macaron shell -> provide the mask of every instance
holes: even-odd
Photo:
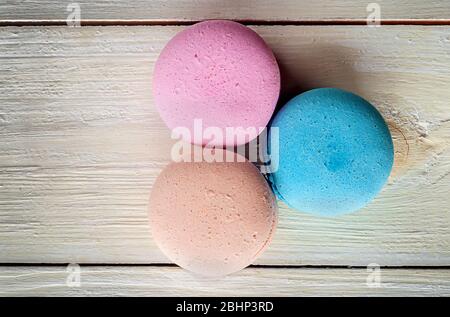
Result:
[[[389,130],[381,115],[372,105],[357,95],[342,90],[330,88],[312,90],[297,96],[287,103],[274,118],[270,128],[279,127],[279,152],[272,155],[279,155],[279,169],[269,176],[277,196],[295,209],[320,215],[336,215],[351,212],[362,208],[378,194],[387,180],[393,165],[393,144]]]
[[[192,138],[185,141],[206,145],[210,140],[206,138],[194,139],[194,120],[202,119],[203,128],[218,127],[226,134],[225,127],[233,128],[242,127],[243,129],[265,127],[271,118],[278,99],[280,88],[280,72],[274,55],[261,37],[251,29],[236,22],[219,20],[212,20],[195,24],[179,33],[165,46],[155,65],[153,83],[154,100],[162,118],[170,129],[187,126],[192,133]],[[228,140],[212,141],[210,145],[240,145],[248,142],[256,137],[258,133],[238,141]]]
[[[267,247],[274,233],[277,222],[277,208],[274,196],[265,180],[256,168],[250,163],[201,163],[172,163],[164,169],[154,184],[150,200],[150,221],[153,238],[166,256],[181,267],[201,275],[212,276],[220,276],[235,272],[251,264]]]

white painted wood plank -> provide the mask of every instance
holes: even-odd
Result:
[[[368,15],[367,5],[372,2],[364,0],[322,0],[318,1],[300,0],[282,0],[278,1],[268,0],[172,0],[136,0],[132,1],[124,0],[99,0],[95,1],[83,0],[78,0],[73,2],[80,5],[82,20],[138,20],[162,22],[173,21],[196,21],[206,19],[230,19],[252,21],[318,21],[341,20],[360,20],[365,21]],[[380,6],[382,20],[424,19],[428,20],[450,19],[450,5],[449,1],[435,0],[422,1],[418,0],[380,0],[376,1]],[[1,0],[0,5],[0,20],[65,20],[68,15],[67,6],[71,2],[50,0],[30,1],[13,0],[9,1]]]
[[[0,30],[0,263],[163,263],[168,261],[154,245],[147,222],[147,199],[154,179],[169,159],[170,144],[169,133],[154,110],[150,89],[153,64],[163,46],[181,27],[7,27]],[[283,71],[283,100],[304,89],[327,86],[343,88],[360,94],[375,104],[385,117],[395,138],[396,164],[389,184],[375,201],[358,213],[334,219],[318,218],[293,211],[281,206],[279,227],[272,245],[257,263],[272,264],[366,265],[373,262],[383,265],[450,265],[450,197],[450,113],[448,103],[450,96],[450,33],[448,27],[386,26],[379,28],[340,26],[261,26],[255,28],[274,49]]]
[[[204,278],[193,275],[176,267],[156,267],[110,266],[80,267],[79,288],[74,274],[69,274],[65,267],[56,267],[2,267],[0,271],[0,296],[450,296],[450,270],[388,269],[380,269],[380,284],[375,284],[366,269],[312,269],[248,268],[235,274],[221,278]]]

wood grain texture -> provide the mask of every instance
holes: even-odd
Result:
[[[278,1],[268,0],[169,0],[136,0],[132,1],[124,0],[99,0],[95,1],[83,0],[72,1],[80,5],[82,20],[124,20],[165,22],[196,21],[206,19],[229,19],[251,21],[303,21],[358,20],[365,21],[368,15],[367,5],[372,2],[364,0],[322,0],[318,1],[300,0],[282,0]],[[381,10],[381,20],[395,20],[420,19],[425,20],[450,19],[450,2],[439,0],[430,0],[426,1],[416,0],[378,0]],[[9,1],[1,0],[0,5],[0,20],[57,20],[64,21],[69,14],[66,9],[70,2],[49,0],[31,1],[25,1],[15,0]]]
[[[314,269],[310,268],[300,269],[248,268],[238,273],[223,278],[209,279],[194,276],[176,267],[157,267],[109,266],[81,267],[79,287],[75,287],[73,276],[70,276],[65,267],[51,267],[2,267],[0,271],[0,296],[320,296],[450,296],[450,270],[381,269],[379,287],[368,287],[367,280],[369,273],[364,269]],[[68,286],[67,279],[72,287]],[[369,282],[374,282],[369,277]]]
[[[147,199],[154,179],[169,160],[171,141],[167,130],[154,109],[150,90],[153,64],[164,44],[183,27],[134,27],[4,27],[0,31],[0,263],[163,263],[168,261],[153,244],[147,221]],[[281,204],[279,226],[273,243],[257,264],[366,265],[373,262],[383,265],[450,265],[450,114],[448,102],[450,98],[450,27],[386,26],[379,28],[343,26],[254,26],[274,50],[283,72],[282,103],[299,92],[316,87],[332,86],[354,91],[374,103],[387,120],[394,138],[396,154],[395,168],[388,184],[378,198],[366,208],[355,214],[332,219],[315,217],[290,210]]]

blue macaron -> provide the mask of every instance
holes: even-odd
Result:
[[[291,100],[277,113],[273,120],[269,132],[272,136],[278,128],[278,146],[269,143],[269,149],[272,160],[276,154],[279,166],[268,176],[277,197],[294,209],[319,215],[330,216],[353,212],[365,206],[378,194],[386,182],[393,166],[394,153],[392,139],[388,128],[383,118],[373,105],[362,98],[350,92],[332,88],[321,88],[302,93]],[[274,142],[273,137],[269,135],[269,141]]]

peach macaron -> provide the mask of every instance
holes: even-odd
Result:
[[[221,276],[238,271],[253,263],[269,244],[274,234],[277,221],[277,207],[275,198],[265,179],[254,165],[245,160],[244,162],[188,162],[170,163],[157,178],[151,193],[149,215],[152,235],[154,240],[161,250],[171,261],[188,270],[203,276]]]

